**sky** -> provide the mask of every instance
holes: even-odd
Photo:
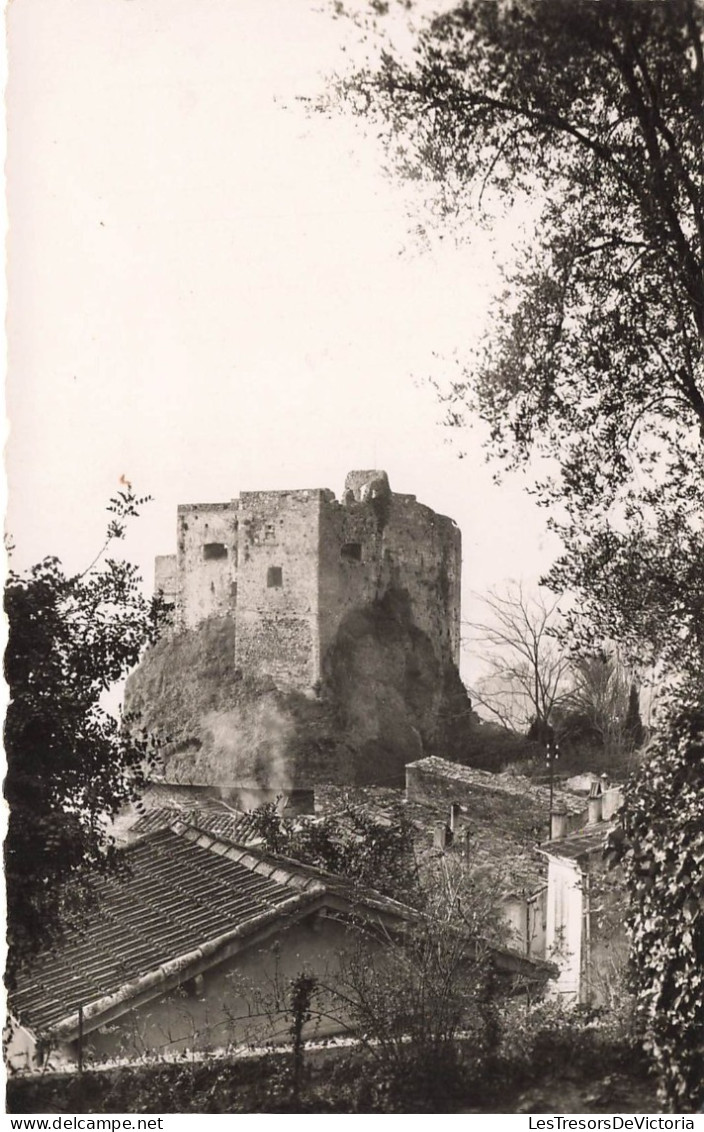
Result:
[[[320,0],[13,0],[6,13],[9,57],[7,169],[8,179],[8,525],[17,569],[53,553],[71,570],[85,568],[100,546],[107,516],[103,508],[124,477],[152,499],[124,547],[151,586],[154,555],[174,552],[178,503],[226,501],[244,490],[327,487],[340,493],[348,469],[379,466],[388,472],[392,490],[415,493],[420,501],[455,519],[463,532],[463,616],[477,609],[470,595],[518,578],[532,586],[554,556],[557,546],[518,477],[496,486],[481,447],[482,429],[455,436],[439,424],[443,414],[425,378],[444,374],[487,324],[489,303],[498,283],[494,254],[506,255],[514,229],[476,233],[462,246],[438,239],[424,252],[408,239],[407,190],[383,176],[379,144],[351,120],[307,114],[302,101],[325,89],[325,75],[344,66],[347,31]],[[472,657],[464,654],[463,671],[471,676]]]

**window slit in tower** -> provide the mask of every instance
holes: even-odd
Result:
[[[362,548],[360,543],[356,542],[342,544],[341,551],[341,557],[348,561],[361,562],[362,558]]]
[[[203,545],[203,558],[207,561],[227,558],[228,553],[227,548],[224,544],[218,543],[207,543]]]

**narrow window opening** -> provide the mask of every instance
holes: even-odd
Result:
[[[218,543],[207,543],[203,545],[203,558],[208,561],[227,558],[228,553],[227,548],[224,544]]]
[[[354,542],[346,543],[341,547],[341,557],[348,561],[362,562],[362,547],[360,543]]]
[[[279,566],[272,566],[268,568],[267,575],[267,586],[270,588],[278,588],[282,586],[282,568]]]

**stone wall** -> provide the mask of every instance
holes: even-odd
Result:
[[[243,493],[240,498],[239,561],[236,610],[237,632],[236,662],[244,673],[270,676],[279,688],[286,690],[291,688],[310,689],[320,677],[318,591],[321,490]]]
[[[238,506],[236,501],[232,503],[180,505],[178,509],[177,530],[177,596],[176,625],[190,630],[210,617],[231,613],[236,605],[238,561]]]
[[[523,775],[488,772],[469,765],[462,765],[437,756],[430,756],[406,765],[406,795],[408,800],[424,804],[467,804],[488,793],[502,796],[519,807],[523,802],[524,808],[534,805],[540,808],[547,816],[550,793],[548,785],[540,785]],[[553,791],[553,808],[564,812],[568,821],[575,819],[579,827],[584,824],[586,815],[583,798],[565,790],[556,781]]]
[[[458,526],[408,495],[392,493],[385,472],[369,470],[349,473],[341,502],[326,489],[247,492],[229,503],[183,505],[178,508],[177,555],[157,559],[156,582],[174,606],[173,630],[149,652],[126,686],[126,702],[163,741],[164,772],[169,781],[264,790],[306,788],[318,781],[384,782],[401,786],[405,764],[427,753],[461,754],[466,732],[451,721],[469,718],[470,706],[456,667],[459,656],[461,548]]]
[[[441,665],[459,664],[460,617],[461,534],[453,521],[416,502],[415,497],[387,492],[364,500],[348,499],[344,503],[328,502],[322,508],[320,555],[320,646],[323,657],[334,640],[338,627],[348,612],[381,599],[390,588],[405,592],[409,598],[413,622],[432,642]]]
[[[236,661],[245,672],[270,677],[283,689],[311,690],[322,678],[325,658],[347,613],[379,602],[390,589],[407,594],[414,625],[429,638],[441,667],[459,663],[461,535],[453,521],[416,502],[415,496],[392,493],[384,471],[370,470],[349,473],[341,503],[326,489],[245,493],[229,503],[178,506],[177,556],[159,556],[155,571],[157,588],[175,605],[175,628],[189,630],[213,617],[230,616],[237,624]]]
[[[508,796],[513,795],[523,797],[539,792],[542,788],[531,787],[530,781],[520,776],[505,776],[460,765],[438,757],[428,757],[406,765],[406,800],[425,805],[441,804],[448,807],[454,803],[466,803],[477,798],[477,792],[488,791]]]
[[[155,560],[155,566],[154,587],[155,593],[161,593],[165,601],[177,605],[179,598],[179,577],[177,565],[177,555],[158,555]]]

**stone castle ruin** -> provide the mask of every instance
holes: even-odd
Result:
[[[127,708],[141,712],[143,724],[163,736],[166,780],[242,792],[306,789],[316,782],[402,781],[404,764],[451,742],[452,721],[470,708],[459,680],[461,535],[454,521],[417,502],[414,495],[392,493],[385,471],[351,471],[340,500],[327,489],[247,492],[227,503],[178,506],[177,554],[156,558],[156,587],[173,608],[173,629],[146,657],[127,685]]]

